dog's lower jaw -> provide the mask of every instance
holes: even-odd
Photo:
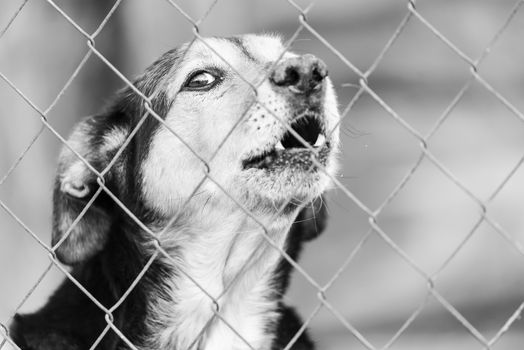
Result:
[[[223,216],[220,223],[214,222],[197,232],[170,233],[179,237],[178,243],[173,242],[176,253],[175,260],[181,262],[173,267],[172,277],[164,289],[150,306],[148,318],[152,342],[148,342],[144,348],[218,350],[270,349],[274,336],[270,330],[270,325],[276,322],[278,315],[276,311],[279,299],[273,288],[274,273],[281,256],[279,250],[266,241],[268,237],[276,247],[283,249],[289,227],[295,218],[297,208],[294,212],[287,214],[267,225],[266,231],[248,217],[240,214]]]

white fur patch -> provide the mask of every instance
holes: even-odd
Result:
[[[120,128],[112,128],[109,132],[105,133],[103,138],[104,142],[101,148],[100,153],[105,154],[108,152],[117,150],[123,145],[129,133],[125,130]]]
[[[246,48],[254,57],[263,62],[271,62],[277,60],[284,50],[280,37],[273,35],[265,35],[263,36],[259,35],[249,34],[243,36],[243,42]]]
[[[265,333],[267,326],[276,316],[276,301],[271,296],[271,282],[280,254],[265,241],[262,228],[251,220],[237,211],[230,212],[230,206],[221,211],[209,207],[203,211],[200,220],[193,222],[192,233],[186,230],[168,232],[166,236],[160,238],[167,245],[172,244],[173,248],[177,247],[177,263],[174,267],[178,272],[170,282],[169,292],[172,299],[155,298],[150,308],[150,324],[153,332],[158,324],[161,328],[156,331],[158,337],[147,347],[186,349],[196,341],[200,345],[199,349],[211,350],[220,349],[269,349],[273,335]],[[291,219],[284,220],[275,220],[272,224],[266,223],[270,234],[275,243],[282,248]],[[218,302],[220,315],[226,322],[214,316],[215,305],[213,299]],[[211,319],[211,325],[205,327]]]

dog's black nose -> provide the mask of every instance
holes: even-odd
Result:
[[[305,55],[286,59],[278,64],[270,77],[270,81],[274,84],[281,87],[287,87],[291,91],[298,94],[307,94],[320,89],[323,81],[327,75],[327,68],[325,63],[313,55],[309,54]]]

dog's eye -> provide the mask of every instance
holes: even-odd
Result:
[[[183,85],[183,89],[188,90],[208,90],[214,86],[218,83],[220,79],[216,76],[206,71],[199,71],[192,74]]]

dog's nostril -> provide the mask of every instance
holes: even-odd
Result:
[[[288,67],[286,70],[286,85],[292,86],[298,84],[300,80],[300,74],[295,67]]]
[[[317,67],[314,67],[311,74],[311,78],[312,82],[319,84],[327,75],[327,70],[323,67],[315,66]]]
[[[279,74],[278,73],[274,75],[273,80],[276,85],[281,86],[293,86],[297,85],[300,81],[301,77],[296,67],[291,66],[286,68],[285,68],[284,72]]]

